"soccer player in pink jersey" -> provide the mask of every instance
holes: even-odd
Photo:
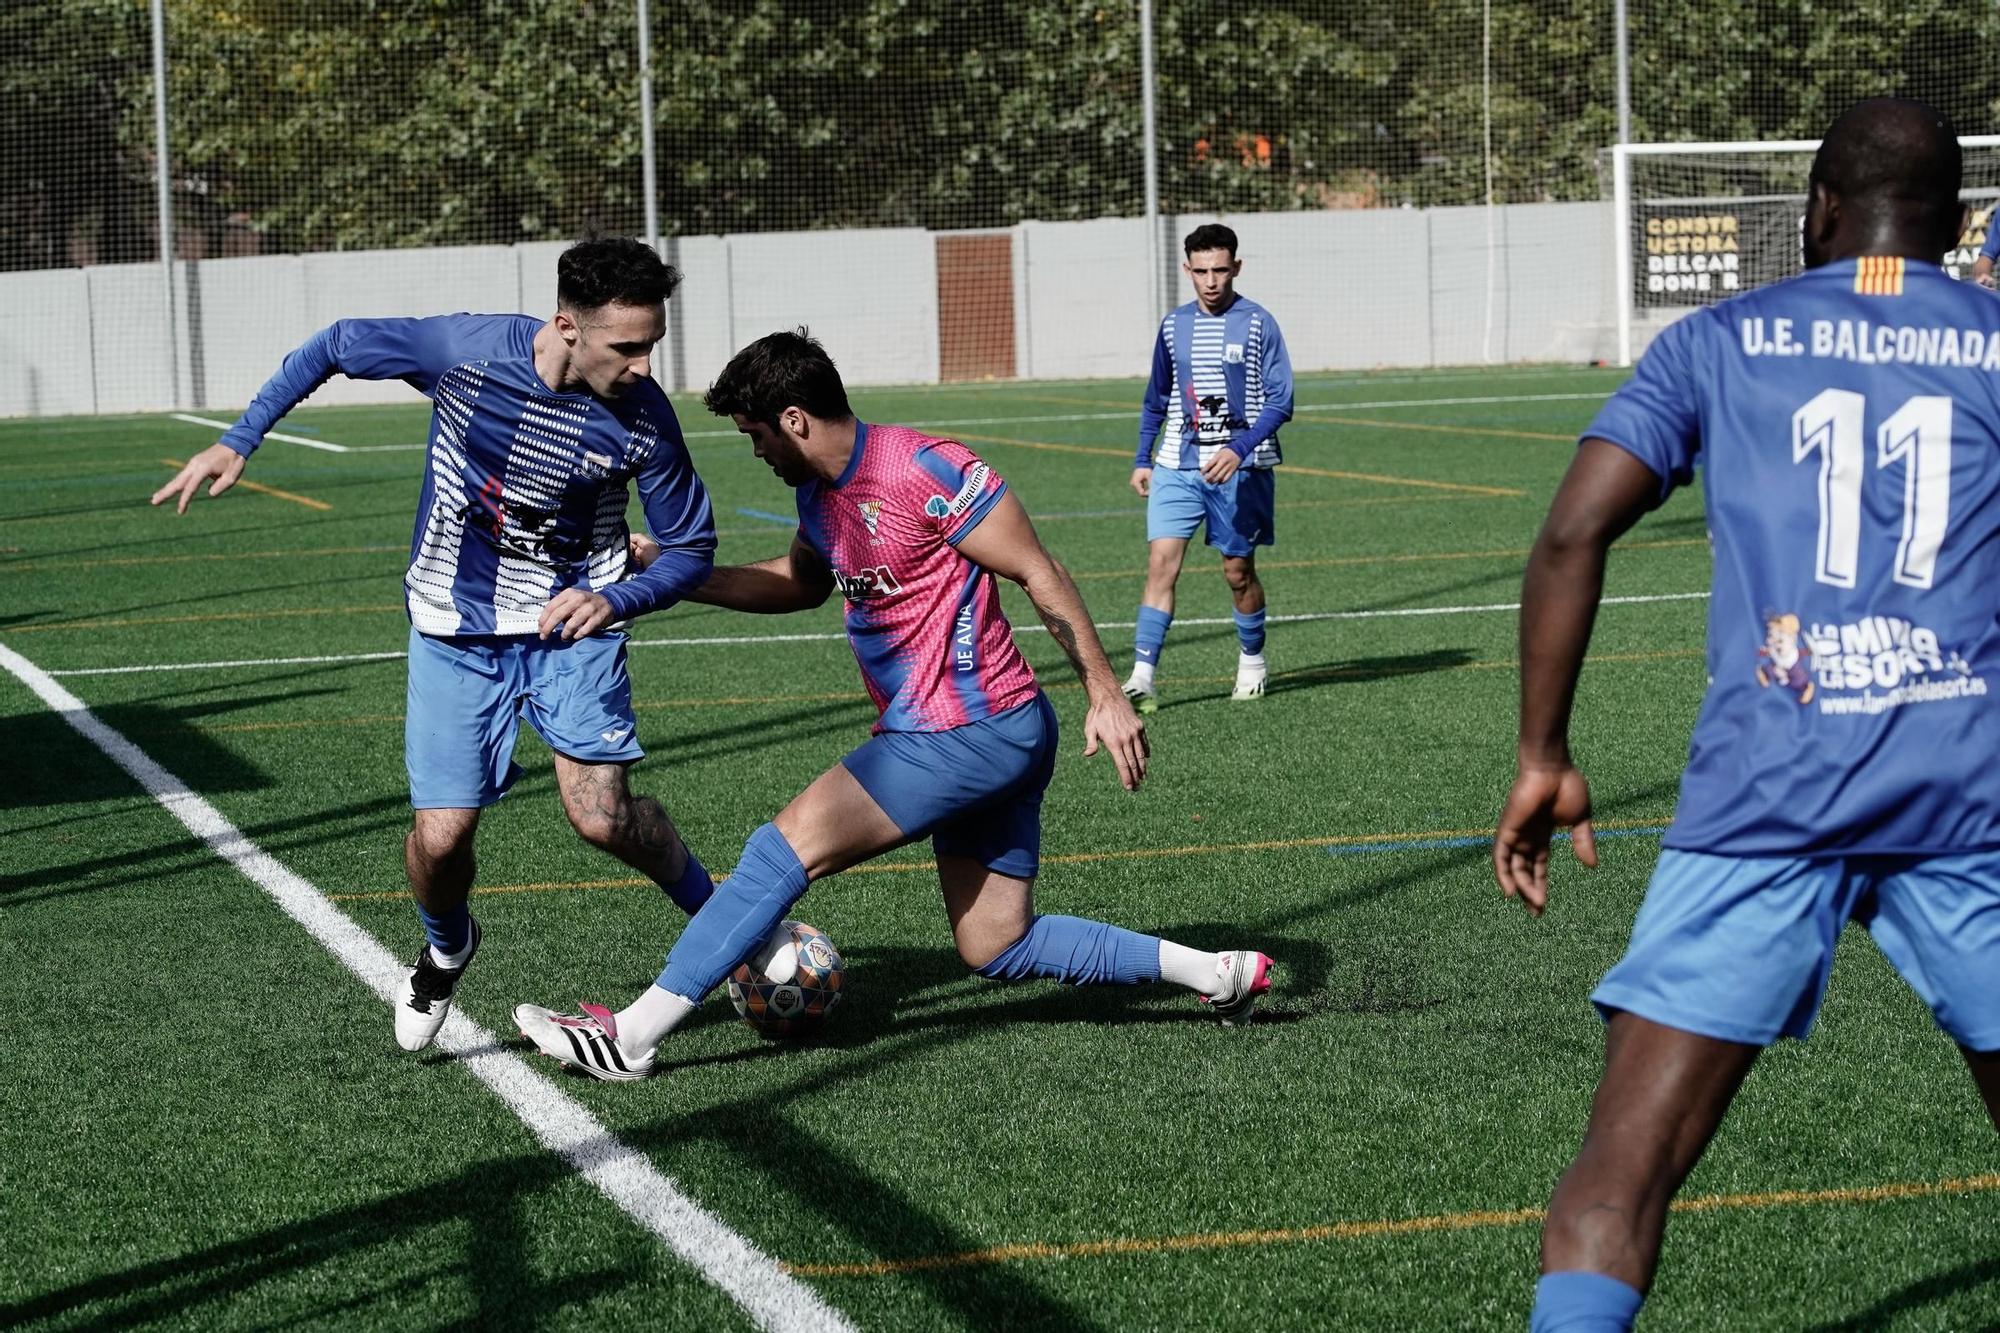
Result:
[[[961,443],[856,420],[832,359],[802,331],[770,334],[736,355],[705,397],[710,411],[731,417],[754,450],[795,493],[800,525],[788,555],[749,566],[719,567],[689,599],[757,614],[816,609],[837,587],[847,602],[846,625],[866,686],[880,713],[872,738],[824,773],[748,841],[737,865],[674,943],[657,982],[623,1011],[586,1003],[576,1015],[524,1004],[514,1011],[521,1031],[545,1053],[608,1081],[640,1079],[653,1069],[657,1045],[746,957],[767,965],[774,929],[812,882],[921,837],[931,837],[948,917],[961,959],[993,980],[1047,977],[1078,985],[1172,981],[1192,990],[1226,1022],[1245,1020],[1270,984],[1271,959],[1253,949],[1211,954],[1093,920],[1034,913],[1033,888],[1039,865],[1040,808],[1058,750],[1056,715],[1016,646],[999,602],[995,574],[1018,583],[1081,677],[1088,694],[1085,756],[1108,750],[1122,785],[1135,791],[1145,776],[1148,748],[1143,724],[1120,689],[1073,579],[1041,543],[1024,509],[995,472]]]

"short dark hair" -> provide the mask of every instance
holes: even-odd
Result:
[[[1962,153],[1952,121],[1945,113],[1915,99],[1879,97],[1857,103],[1832,124],[1815,157],[1809,179],[1838,195],[1846,207],[1867,219],[1914,225],[1927,235],[1956,237],[1961,208],[1959,194],[1962,172]]]
[[[1184,255],[1189,256],[1198,251],[1227,249],[1233,261],[1236,257],[1238,244],[1237,235],[1230,227],[1217,223],[1199,225],[1184,238]]]
[[[845,389],[834,363],[821,344],[802,326],[794,330],[776,332],[757,339],[736,354],[706,391],[703,405],[716,416],[739,416],[774,427],[785,408],[796,406],[819,420],[840,421],[852,416]]]
[[[611,304],[650,306],[669,300],[681,281],[681,274],[644,242],[628,237],[587,237],[564,250],[557,263],[558,307],[575,312],[590,312]]]

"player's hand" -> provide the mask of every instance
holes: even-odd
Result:
[[[1204,479],[1207,483],[1219,485],[1226,482],[1238,471],[1242,464],[1242,457],[1232,448],[1224,447],[1216,450],[1207,463],[1202,466],[1201,472]]]
[[[1145,777],[1150,749],[1144,724],[1121,691],[1092,702],[1085,718],[1084,730],[1087,741],[1084,756],[1094,756],[1101,748],[1110,751],[1122,786],[1129,791],[1137,790]]]
[[[1581,863],[1591,868],[1597,866],[1588,784],[1580,771],[1569,763],[1540,766],[1522,765],[1508,795],[1498,823],[1492,852],[1495,878],[1507,896],[1519,898],[1531,915],[1541,915],[1549,897],[1547,871],[1552,835],[1557,827],[1572,828],[1572,851]]]
[[[561,592],[546,605],[539,619],[539,637],[545,641],[553,633],[563,640],[574,640],[590,636],[615,619],[616,615],[610,603],[602,594],[572,587]]]
[[[172,480],[152,494],[150,503],[156,507],[172,496],[178,496],[176,514],[183,514],[201,484],[212,480],[207,492],[210,497],[216,497],[232,487],[241,475],[247,461],[244,456],[222,442],[209,447],[187,462]]]
[[[660,545],[648,536],[640,533],[629,533],[628,542],[630,561],[636,569],[643,570],[649,567],[658,557],[661,551]]]
[[[1990,271],[1986,273],[1975,275],[1973,280],[1975,284],[1989,290],[1996,290],[1996,278],[1994,273]]]
[[[1135,467],[1130,479],[1131,488],[1141,497],[1148,497],[1150,493],[1150,482],[1152,474],[1152,468],[1148,466]]]

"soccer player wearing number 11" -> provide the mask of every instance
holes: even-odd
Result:
[[[2000,303],[1938,267],[1960,228],[1960,149],[1948,119],[1920,102],[1874,98],[1839,118],[1816,154],[1802,236],[1808,272],[1695,313],[1664,331],[1587,431],[1531,557],[1522,595],[1519,769],[1495,838],[1499,883],[1538,914],[1545,905],[1551,828],[1572,824],[1578,858],[1594,865],[1588,790],[1567,749],[1568,717],[1611,542],[1701,466],[1715,570],[1708,625],[1708,691],[1696,724],[1678,808],[1625,954],[1591,997],[1608,1020],[1606,1064],[1583,1145],[1549,1204],[1533,1328],[1581,1333],[1628,1328],[1654,1274],[1668,1206],[1764,1045],[1810,1031],[1845,923],[1860,922],[1962,1050],[1997,1126],[2000,1122],[2000,649]]]

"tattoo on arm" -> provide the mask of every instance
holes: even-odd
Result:
[[[1065,617],[1056,611],[1037,607],[1040,617],[1055,641],[1062,650],[1080,676],[1085,672],[1085,663],[1080,653],[1075,629]]]

